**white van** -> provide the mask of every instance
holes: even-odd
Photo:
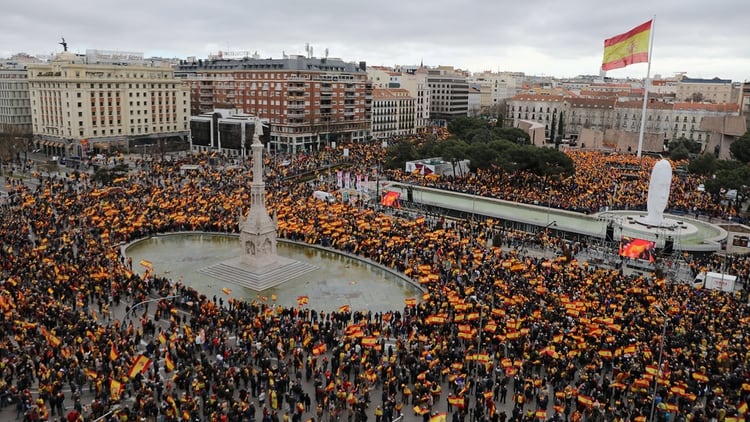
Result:
[[[330,203],[334,203],[336,201],[336,197],[332,194],[324,191],[321,191],[317,190],[313,192],[313,197],[316,199]]]

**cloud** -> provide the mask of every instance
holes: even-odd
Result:
[[[336,0],[281,0],[271,3],[256,0],[156,1],[133,0],[126,2],[83,0],[64,2],[28,0],[4,5],[3,23],[0,27],[0,57],[20,52],[46,54],[60,50],[59,37],[65,36],[72,51],[84,53],[89,48],[145,52],[145,56],[202,57],[219,50],[257,50],[262,57],[280,57],[282,53],[304,54],[304,43],[310,43],[319,57],[327,47],[332,57],[383,65],[404,64],[449,65],[474,71],[490,69],[562,76],[598,73],[604,39],[627,30],[655,16],[652,74],[658,72],[666,76],[679,71],[741,80],[750,79],[750,43],[745,28],[750,12],[731,0],[715,0],[709,5],[697,0],[666,0],[658,2],[638,0],[603,3],[599,0],[528,0],[521,2],[424,0],[363,2]],[[612,77],[645,77],[645,64],[611,72]]]

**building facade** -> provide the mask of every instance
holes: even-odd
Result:
[[[469,86],[465,76],[450,69],[435,69],[428,71],[427,81],[430,94],[430,118],[433,120],[449,120],[460,117],[466,117],[468,114],[468,102]]]
[[[373,138],[378,139],[383,139],[400,136],[416,134],[415,116],[416,102],[407,89],[373,89],[372,95],[373,99],[372,114],[372,126],[371,133]]]
[[[187,148],[189,133],[189,90],[183,82],[175,79],[173,69],[166,67],[152,67],[145,63],[104,63],[90,64],[82,57],[65,52],[58,55],[49,63],[27,65],[32,116],[32,126],[35,142],[48,153],[63,156],[83,156],[91,152],[102,152],[115,148],[133,152],[153,152]]]
[[[430,93],[427,80],[428,71],[422,66],[415,69],[400,69],[396,70],[386,67],[376,66],[367,68],[368,78],[372,83],[373,89],[378,88],[398,88],[407,90],[410,96],[414,98],[415,102],[414,112],[415,110],[414,122],[417,132],[425,132],[430,125]]]
[[[15,159],[21,161],[23,153],[31,151],[32,130],[28,80],[28,73],[24,64],[14,62],[0,63],[0,162]]]
[[[252,155],[251,146],[258,119],[254,116],[240,113],[235,110],[220,109],[212,112],[190,117],[191,143],[191,151],[206,153],[216,151],[230,157],[240,157],[245,158]],[[268,146],[270,131],[267,121],[263,121],[263,135],[259,138],[264,145]]]
[[[737,98],[737,94],[732,92],[735,88],[731,80],[716,78],[710,79],[688,78],[684,78],[676,84],[676,102],[701,102],[724,103],[732,102],[732,98]]]
[[[560,117],[565,107],[565,101],[566,97],[559,95],[528,94],[524,93],[507,100],[503,126],[508,127],[519,127],[521,121],[532,121],[545,125],[545,137],[553,139],[555,134],[551,133],[553,120],[559,122]],[[563,121],[565,124],[565,118],[563,115]]]
[[[372,84],[368,81],[364,61],[358,64],[345,62],[340,59],[297,56],[286,56],[282,59],[243,58],[236,60],[220,59],[183,62],[176,67],[176,75],[189,84],[193,97],[191,112],[195,115],[211,111],[216,108],[236,109],[243,113],[257,116],[270,122],[271,130],[270,145],[272,149],[293,152],[316,149],[333,142],[359,142],[369,138],[372,107]]]

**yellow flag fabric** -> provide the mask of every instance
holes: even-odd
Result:
[[[649,41],[652,22],[651,19],[625,33],[616,35],[604,41],[604,52],[602,66],[602,70],[606,71],[625,67],[631,64],[637,63],[648,62],[649,56]]]

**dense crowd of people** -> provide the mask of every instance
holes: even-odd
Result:
[[[329,204],[312,198],[312,186],[289,178],[342,160],[335,150],[323,156],[312,154],[279,163],[267,159],[268,208],[278,215],[280,237],[325,245],[395,268],[419,282],[426,292],[384,313],[316,310],[303,306],[283,308],[263,296],[251,301],[227,300],[202,294],[185,285],[150,275],[148,263],[132,263],[120,254],[119,243],[161,232],[189,230],[237,232],[239,216],[250,208],[250,165],[182,170],[183,161],[146,163],[109,187],[88,181],[39,176],[36,189],[9,178],[10,205],[3,209],[0,230],[2,337],[0,343],[1,403],[15,407],[17,419],[87,421],[107,414],[116,420],[287,421],[315,420],[391,422],[401,414],[418,414],[430,422],[530,420],[645,421],[654,405],[658,420],[746,420],[750,379],[747,345],[749,313],[747,293],[727,294],[580,263],[571,257],[534,258],[512,247],[524,235],[502,229],[490,220],[450,222],[442,218],[410,220],[343,203]],[[561,208],[592,209],[614,200],[607,196],[613,185],[605,166],[589,166],[594,159],[582,152],[575,162],[589,170],[577,172],[574,182],[559,183],[548,190]],[[514,175],[513,183],[482,172],[468,180],[438,181],[439,186],[516,200],[533,201],[540,180],[528,175]],[[380,146],[356,145],[349,148],[353,161],[365,172],[380,161]],[[701,205],[705,212],[725,212],[693,199],[688,181],[684,188],[673,189],[676,206]],[[615,200],[637,206],[646,200],[635,189],[620,187]],[[112,308],[128,306],[125,318],[112,318]],[[86,390],[95,396],[89,403],[80,399]],[[155,305],[134,305],[160,296]],[[747,260],[733,263],[747,272]]]
[[[606,206],[615,209],[645,209],[651,171],[657,158],[645,156],[639,159],[633,155],[607,154],[597,151],[570,150],[566,152],[574,161],[576,170],[574,175],[564,177],[556,176],[542,176],[522,171],[510,173],[502,172],[495,169],[483,170],[457,177],[442,177],[430,180],[421,176],[395,171],[389,176],[401,180],[415,182],[442,189],[448,189],[517,202],[527,203],[586,213],[601,212]],[[737,215],[736,209],[729,204],[713,201],[710,194],[697,188],[702,183],[698,177],[683,171],[676,172],[682,163],[673,163],[673,169],[679,177],[673,177],[668,212],[707,216],[719,219],[728,219]]]

